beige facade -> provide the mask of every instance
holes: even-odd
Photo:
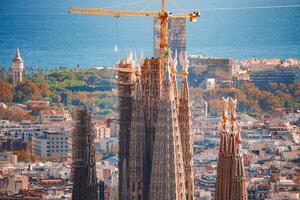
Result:
[[[7,184],[7,189],[10,193],[15,194],[16,194],[21,190],[28,190],[29,180],[28,182],[28,177],[26,176],[22,176],[16,175],[18,176],[9,177],[8,186]]]

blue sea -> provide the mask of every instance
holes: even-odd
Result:
[[[153,20],[149,18],[137,18],[131,17],[116,19],[111,17],[74,15],[66,14],[69,6],[82,7],[110,7],[114,9],[141,9],[157,10],[160,4],[159,0],[154,1],[118,0],[0,0],[0,66],[10,67],[15,50],[18,46],[26,66],[43,67],[75,66],[78,64],[85,67],[92,66],[113,66],[117,59],[123,56],[126,50],[132,49],[138,52],[142,50],[148,57],[152,57],[153,41]],[[173,0],[167,4],[171,11],[176,12],[192,11],[196,9],[202,13],[202,17],[195,23],[188,23],[188,54],[202,54],[207,56],[228,57],[239,59],[254,58],[267,58],[278,57],[283,59],[290,58],[300,58],[300,0],[232,0],[228,1],[220,0]],[[115,45],[118,45],[118,53],[113,52]],[[119,5],[127,3],[131,5]]]

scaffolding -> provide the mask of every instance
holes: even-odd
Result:
[[[74,128],[73,135],[73,161],[72,165],[73,175],[73,185],[72,200],[84,200],[88,199],[90,200],[94,200],[98,199],[98,192],[96,172],[95,154],[95,150],[93,141],[94,139],[94,135],[92,130],[92,126],[91,115],[86,107],[82,107],[77,110],[77,115],[76,124]]]

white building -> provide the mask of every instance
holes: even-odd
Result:
[[[99,124],[95,124],[94,127],[96,134],[95,142],[98,142],[102,140],[103,139],[105,139],[110,138],[111,134],[110,126],[109,128],[107,125],[107,123],[103,124],[104,123],[97,123]]]
[[[26,122],[16,123],[18,122],[12,122],[5,120],[0,120],[0,135],[4,135],[8,137],[17,138],[19,138],[25,141],[29,141],[31,140],[33,136],[37,136],[41,135],[42,131],[40,130],[42,129],[41,125],[37,124],[34,124]]]
[[[99,141],[100,149],[101,151],[108,152],[112,150],[112,147],[114,147],[118,146],[118,138],[110,137],[112,138],[106,138],[102,139]]]
[[[57,123],[61,122],[70,121],[72,120],[71,114],[67,111],[63,110],[62,111],[52,110],[43,110],[42,112],[41,110],[39,117],[38,122],[42,124]]]
[[[42,157],[50,156],[59,157],[67,157],[71,156],[72,147],[71,142],[71,136],[72,132],[71,129],[67,129],[69,130],[61,130],[47,131],[43,131],[43,135],[41,136],[37,136],[32,138],[33,152],[34,153]]]
[[[214,89],[216,87],[216,83],[215,78],[207,78],[205,84],[205,88],[209,90]]]

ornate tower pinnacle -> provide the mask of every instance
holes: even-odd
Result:
[[[16,50],[16,54],[14,59],[12,61],[11,74],[12,72],[13,85],[16,85],[22,82],[23,81],[23,77],[24,63],[23,58],[22,60],[18,47]]]
[[[240,133],[241,129],[240,125],[237,122],[236,125],[235,146],[235,152],[233,172],[233,179],[232,184],[231,193],[235,195],[232,196],[232,200],[248,200],[246,177],[246,176],[244,168],[243,156],[241,150],[241,142],[242,144]]]
[[[175,54],[173,59],[170,51],[170,53],[167,58],[168,58],[169,68],[170,66],[170,73],[171,71],[170,75],[171,75],[172,86],[174,94],[175,102],[176,102],[176,106],[178,109],[179,105],[179,99],[177,83],[177,51],[176,49]]]
[[[233,98],[227,99],[223,98],[223,112],[221,122],[221,134],[219,156],[218,164],[217,169],[217,178],[215,200],[222,200],[226,199],[231,200],[247,200],[247,196],[246,181],[244,170],[243,160],[241,152],[241,147],[240,126],[236,119],[236,113],[237,101],[232,99]],[[229,110],[229,118],[227,110]]]
[[[181,138],[183,154],[184,168],[185,172],[186,194],[186,200],[194,200],[194,167],[193,156],[194,158],[193,151],[193,139],[194,135],[192,130],[191,115],[191,106],[189,98],[189,91],[187,78],[188,72],[188,63],[187,58],[185,53],[181,59],[183,68],[182,75],[182,87],[180,99],[179,104],[179,122]]]

